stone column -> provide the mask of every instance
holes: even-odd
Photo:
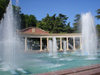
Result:
[[[47,52],[49,50],[48,47],[49,47],[48,44],[49,38],[47,36]]]
[[[28,50],[27,45],[27,37],[25,37],[25,51],[27,51]]]
[[[73,37],[73,50],[76,50],[75,43],[75,37]]]
[[[67,45],[66,47],[67,49],[65,50],[69,50],[69,44],[68,46],[69,41],[68,43],[68,37],[66,37],[66,41]]]
[[[82,49],[82,37],[80,37],[80,49]]]
[[[42,37],[40,37],[40,51],[44,51],[42,49]]]
[[[62,38],[60,36],[60,51],[63,51],[62,46]]]

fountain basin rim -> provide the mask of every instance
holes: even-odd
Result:
[[[99,73],[100,75],[100,64],[94,64],[96,65],[85,66],[71,69],[66,69],[58,71],[50,72],[46,73],[36,74],[37,75],[52,75],[57,74],[58,75],[71,74],[76,74],[74,73],[79,74],[77,73],[81,74],[81,73],[85,75],[88,73],[90,73],[87,75],[95,74]],[[94,72],[94,70],[95,70],[95,71]]]

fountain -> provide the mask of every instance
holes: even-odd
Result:
[[[49,56],[53,56],[53,58],[56,58],[57,56],[57,44],[56,39],[57,38],[53,37],[53,40],[49,40]]]
[[[53,57],[56,58],[57,56],[57,46],[56,37],[53,37],[53,45],[52,43],[53,47],[52,51],[53,49]]]
[[[67,46],[66,48],[67,44],[66,46],[66,41],[63,41],[63,44],[64,54],[66,54],[66,50]]]
[[[16,20],[18,20],[16,18],[16,14],[14,14],[12,5],[12,1],[10,0],[10,2],[6,10],[6,14],[5,12],[4,17],[1,22],[0,27],[0,31],[2,34],[0,37],[0,41],[1,39],[0,44],[0,49],[1,49],[3,53],[2,57],[4,58],[2,59],[3,65],[3,69],[6,70],[10,70],[13,74],[17,73],[13,70],[16,70],[19,66],[20,68],[19,63],[21,59],[20,60],[21,56],[20,58],[21,54],[22,44],[20,40],[20,37],[18,36],[17,29],[17,24],[18,24]]]
[[[82,53],[81,51],[82,55],[88,55],[92,58],[94,58],[95,55],[97,55],[97,39],[96,30],[94,22],[94,18],[91,14],[89,11],[88,13],[84,14],[82,14],[81,18],[82,32]]]
[[[48,47],[49,51],[49,56],[52,56],[53,55],[53,51],[51,50],[53,50],[52,45],[52,40],[49,40],[49,49]]]

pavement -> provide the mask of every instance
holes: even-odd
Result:
[[[62,70],[58,71],[51,72],[39,74],[35,74],[38,75],[100,75],[100,64],[94,64],[96,65],[86,66],[77,68],[69,69]]]

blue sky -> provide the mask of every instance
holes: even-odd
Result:
[[[36,16],[37,20],[40,20],[45,17],[47,13],[50,15],[52,15],[56,13],[58,15],[60,13],[67,15],[69,18],[68,17],[68,22],[71,22],[71,26],[73,24],[75,15],[78,14],[86,13],[87,12],[91,12],[94,17],[96,15],[96,11],[99,7],[100,9],[100,0],[19,0],[19,5],[21,8],[22,13],[27,14],[32,14]],[[96,24],[100,23],[100,20],[95,19]]]

